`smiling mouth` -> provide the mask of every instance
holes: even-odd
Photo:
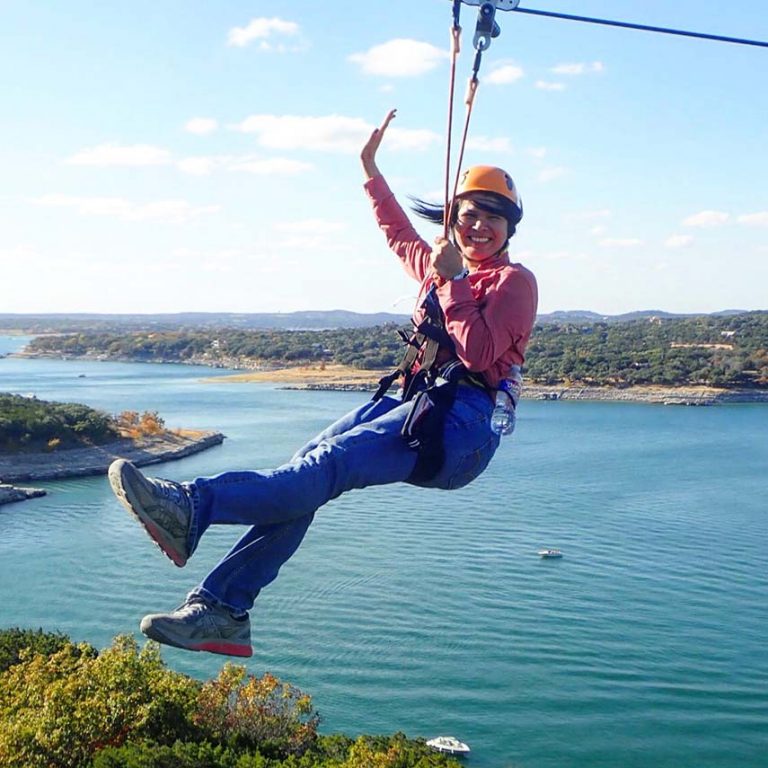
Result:
[[[483,245],[491,242],[491,238],[485,237],[470,236],[468,239],[472,243],[478,245]]]

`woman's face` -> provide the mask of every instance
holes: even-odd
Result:
[[[460,200],[457,219],[454,228],[454,232],[457,244],[463,255],[469,262],[481,262],[495,255],[502,249],[508,238],[509,234],[508,221],[504,216],[486,211],[478,207],[471,197]]]

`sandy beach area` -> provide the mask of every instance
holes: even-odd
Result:
[[[287,387],[300,389],[374,390],[378,385],[378,380],[392,369],[366,370],[343,365],[334,364],[330,365],[302,366],[250,371],[216,378],[216,382],[249,383],[275,383]]]
[[[768,402],[768,390],[732,390],[707,387],[671,387],[649,386],[627,387],[594,387],[579,385],[547,385],[524,383],[523,399],[546,400],[582,400],[653,403],[671,405],[710,405],[729,402]],[[380,378],[391,370],[364,370],[342,365],[301,366],[259,371],[252,371],[216,378],[216,382],[249,383],[271,383],[289,389],[375,391]]]

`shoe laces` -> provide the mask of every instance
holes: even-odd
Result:
[[[189,506],[189,501],[185,489],[178,483],[160,478],[156,478],[151,481],[154,488],[161,497],[167,499],[180,506]]]
[[[188,599],[173,612],[184,615],[192,615],[201,613],[205,613],[211,610],[213,606],[209,603],[200,597],[195,596]]]

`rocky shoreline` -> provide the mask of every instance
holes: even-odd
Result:
[[[522,398],[527,400],[629,402],[671,405],[702,406],[730,403],[768,403],[768,390],[731,390],[702,387],[691,387],[669,388],[652,386],[620,388],[614,387],[546,386],[532,384],[523,386]],[[283,384],[282,389],[322,391],[351,391],[372,392],[376,390],[377,382],[310,382]],[[270,381],[266,374],[258,380]]]
[[[109,465],[117,458],[127,458],[139,466],[145,466],[182,458],[221,444],[226,437],[220,432],[183,430],[134,439],[126,438],[103,445],[54,452],[34,453],[0,454],[0,504],[23,500],[46,494],[42,489],[14,487],[14,483],[53,481],[68,478],[106,474]]]
[[[0,505],[10,503],[21,501],[46,495],[46,491],[42,489],[22,487],[17,487],[10,485],[0,483]]]
[[[731,403],[768,403],[768,390],[752,390],[720,389],[708,387],[665,387],[653,386],[631,387],[607,387],[561,386],[548,387],[539,385],[524,385],[523,398],[541,400],[631,402],[670,405],[703,406]]]
[[[647,385],[623,387],[570,385],[560,384],[546,385],[525,383],[522,396],[526,400],[632,402],[671,405],[712,405],[730,403],[768,403],[768,389],[725,389],[702,386],[669,386]],[[212,361],[205,358],[196,358],[185,361],[167,359],[159,362],[197,365],[215,369],[224,367],[243,372],[216,377],[216,382],[251,383],[265,383],[276,384],[282,389],[294,390],[374,392],[381,377],[392,370],[360,369],[340,364],[309,364],[292,367],[263,366],[245,362],[241,358]],[[137,362],[130,358],[99,356],[68,357],[54,354],[18,352],[11,356],[82,360],[122,360],[126,362]]]

